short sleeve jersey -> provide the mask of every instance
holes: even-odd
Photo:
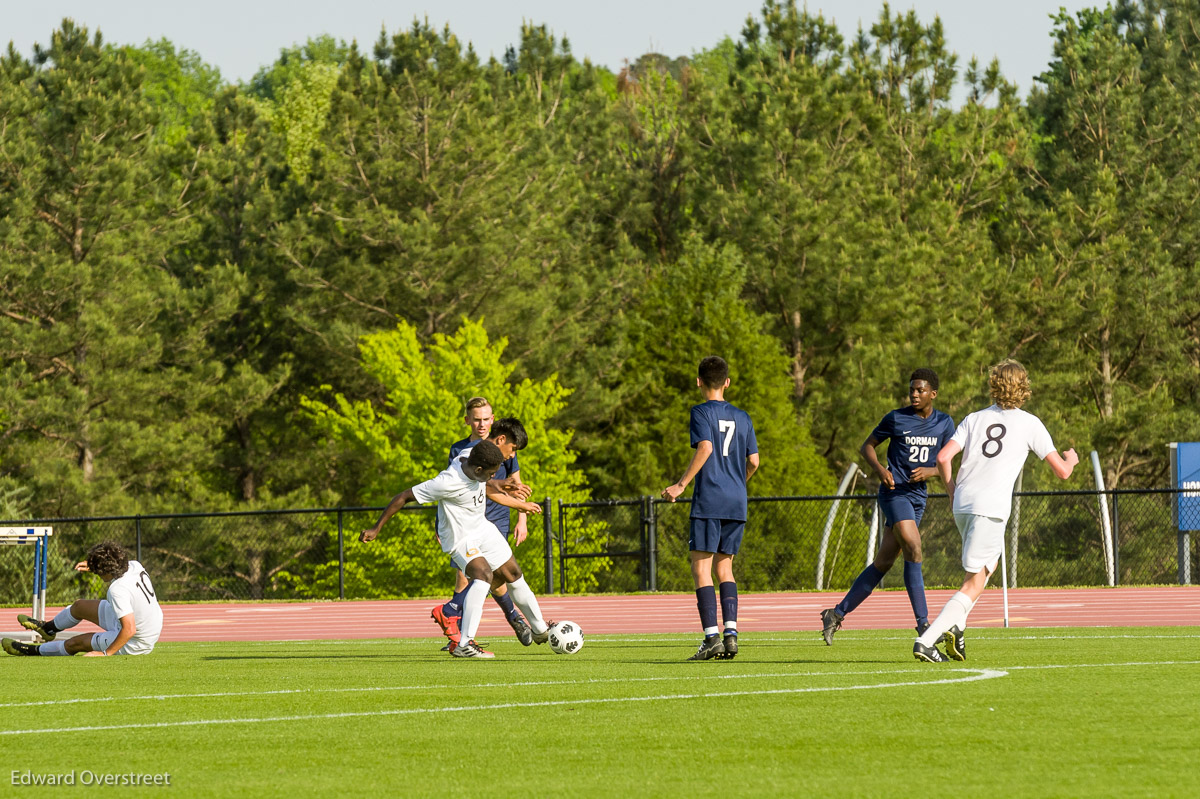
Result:
[[[487,518],[495,524],[502,534],[507,534],[510,529],[511,521],[510,508],[490,500],[487,500],[485,513]],[[514,453],[512,457],[504,460],[493,478],[502,480],[519,470],[518,456]],[[451,447],[449,458],[451,463],[464,451],[468,453],[476,442],[469,438],[454,443]]]
[[[116,618],[120,619],[132,614],[136,629],[135,638],[154,644],[159,637],[163,626],[163,614],[149,577],[145,569],[138,561],[130,560],[128,568],[124,574],[111,582],[107,591],[106,598],[112,607]]]
[[[949,441],[955,430],[953,419],[948,414],[934,409],[928,418],[922,417],[909,405],[887,413],[871,434],[871,438],[881,443],[888,441],[887,466],[893,477],[896,491],[911,491],[926,495],[927,489],[925,481],[911,481],[912,470],[918,467],[935,468],[937,452]],[[890,491],[885,484],[880,486],[880,495]]]
[[[465,473],[460,462],[455,459],[449,467],[431,479],[412,487],[413,496],[420,503],[439,501],[437,535],[443,550],[449,552],[460,542],[477,533],[486,520],[485,515],[486,494],[485,484],[469,478]]]
[[[707,518],[746,521],[747,514],[746,458],[758,452],[755,432],[749,414],[726,401],[710,400],[691,408],[690,421],[691,446],[695,448],[704,440],[710,441],[714,449],[696,477],[690,514],[691,518]]]
[[[953,507],[954,513],[964,513],[1007,520],[1011,511],[1013,487],[1030,451],[1042,460],[1056,449],[1051,437],[1039,418],[1021,409],[1004,409],[994,405],[966,416],[951,438],[962,447],[961,465],[957,476]]]

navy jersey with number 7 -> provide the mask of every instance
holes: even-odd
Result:
[[[726,401],[710,400],[691,408],[690,423],[691,447],[696,448],[701,441],[709,440],[714,449],[696,477],[690,517],[747,521],[746,461],[749,456],[758,452],[756,437],[749,414]]]

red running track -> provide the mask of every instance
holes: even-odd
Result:
[[[436,600],[422,600],[166,605],[163,641],[251,641],[438,637],[441,631],[428,615]],[[1200,586],[1181,587],[1088,589],[1015,589],[1009,592],[1011,626],[1017,627],[1200,626]],[[672,595],[550,596],[539,599],[545,618],[575,620],[590,634],[623,633],[631,634],[697,632],[699,623],[693,595]],[[805,593],[744,594],[740,597],[739,626],[740,631],[818,631],[820,610],[839,602],[841,593]],[[874,594],[848,618],[843,629],[908,629],[915,624],[905,591],[881,591]],[[971,627],[995,627],[1003,625],[1002,592],[989,588],[971,614]],[[511,633],[495,605],[489,599],[479,633],[480,639],[502,637]],[[932,618],[954,591],[934,590],[926,593]],[[85,632],[93,626],[85,623],[78,632]]]

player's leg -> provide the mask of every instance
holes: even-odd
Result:
[[[84,633],[65,640],[57,639],[41,646],[40,654],[47,656],[60,656],[73,655],[90,651],[105,651],[120,633],[121,625],[108,600],[79,600],[69,608],[73,618],[90,621],[101,627],[103,631],[94,634]]]
[[[462,571],[455,567],[455,585],[454,594],[447,602],[435,606],[430,613],[431,618],[438,624],[444,634],[449,640],[442,651],[450,651],[460,639],[461,631],[460,627],[463,603],[470,582]]]
[[[531,628],[517,607],[509,591],[507,581],[501,580],[498,585],[493,588],[491,595],[518,639],[523,645],[528,646],[533,642]],[[501,533],[497,527],[497,534],[501,535],[507,543],[511,533]]]
[[[915,495],[905,499],[908,505],[912,518],[898,519],[893,532],[904,554],[903,574],[906,589],[915,618],[917,635],[922,634],[928,626],[928,611],[924,587],[922,562],[923,558],[919,528],[925,507],[924,497]]]
[[[998,564],[1005,524],[1003,520],[969,514],[954,514],[963,540],[962,560],[965,576],[962,588],[949,599],[938,616],[917,640],[914,646],[914,655],[918,647],[933,648],[939,640],[946,639],[949,655],[956,660],[965,660],[965,638],[966,620]]]
[[[480,555],[478,547],[473,545],[464,545],[462,554],[456,553],[456,559],[463,560],[469,557],[469,561],[464,564],[463,571],[470,582],[464,595],[460,639],[459,644],[451,649],[451,654],[457,657],[494,657],[491,652],[486,652],[478,647],[474,641],[481,620],[484,601],[488,593],[493,576],[492,570],[485,558]]]
[[[526,647],[532,643],[541,644],[547,642],[549,635],[549,624],[542,615],[538,601],[525,579],[514,555],[496,571],[500,580],[508,584],[510,600],[515,603],[528,621],[524,628],[529,634],[528,640],[520,635],[517,636]]]
[[[735,657],[738,651],[737,627],[738,603],[737,585],[733,572],[733,559],[740,550],[746,522],[737,520],[722,520],[721,535],[714,561],[714,565],[716,570],[723,624],[724,623],[722,643],[725,650],[722,656],[726,660]]]
[[[707,660],[723,654],[724,650],[717,622],[717,600],[712,578],[713,557],[719,546],[721,521],[717,519],[690,519],[689,548],[690,565],[697,598],[697,606],[705,638],[692,660]]]
[[[874,560],[857,576],[844,597],[835,607],[821,611],[822,635],[826,645],[832,645],[833,636],[840,628],[844,617],[854,610],[872,593],[892,566],[901,549],[894,530],[894,502],[890,501],[879,503],[885,519],[885,524],[879,547]]]
[[[24,614],[18,615],[18,622],[25,628],[38,633],[46,642],[54,639],[57,633],[73,627],[83,621],[88,621],[99,624],[99,618],[98,611],[101,600],[78,600],[70,606],[62,610],[51,620],[46,621],[34,619]]]

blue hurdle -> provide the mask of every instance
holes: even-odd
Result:
[[[44,618],[48,577],[48,542],[54,530],[50,527],[0,527],[0,545],[34,545],[34,576],[32,598],[32,616],[37,619]]]

